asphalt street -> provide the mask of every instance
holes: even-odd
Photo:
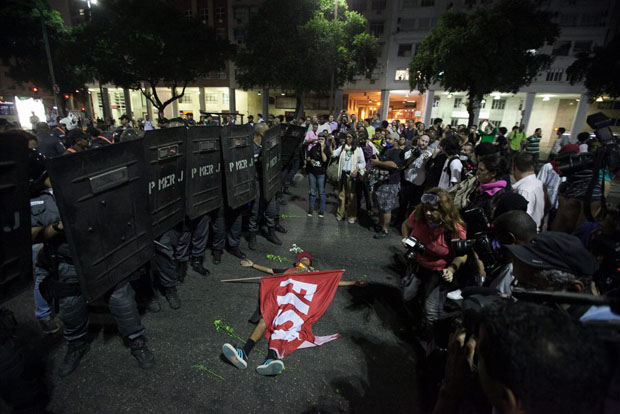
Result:
[[[332,195],[328,199],[329,204],[325,218],[306,217],[308,189],[306,178],[298,174],[287,205],[281,207],[282,223],[289,233],[279,235],[284,243],[278,247],[259,236],[257,251],[249,251],[245,237],[241,247],[255,263],[278,268],[291,265],[271,260],[266,256],[275,255],[292,262],[295,256],[289,250],[294,243],[313,254],[315,269],[346,269],[343,280],[364,280],[369,282],[368,287],[340,287],[327,311],[312,329],[317,336],[340,333],[342,337],[320,347],[298,350],[284,359],[286,370],[278,377],[261,377],[254,370],[265,359],[267,344],[261,341],[250,356],[248,369],[240,372],[221,356],[221,347],[225,342],[242,343],[224,331],[217,331],[214,322],[220,321],[234,330],[234,334],[245,340],[255,326],[247,322],[257,305],[259,284],[221,283],[220,279],[260,276],[258,271],[241,267],[237,258],[225,253],[219,266],[212,265],[209,248],[205,260],[212,274],[205,278],[191,271],[179,290],[182,308],[174,312],[161,297],[162,310],[157,314],[144,313],[143,318],[149,347],[155,355],[157,365],[150,371],[141,370],[118,334],[113,320],[103,303],[91,306],[90,349],[75,372],[66,378],[59,378],[55,372],[66,350],[61,333],[43,337],[33,314],[32,290],[25,292],[4,305],[15,312],[20,324],[19,334],[30,359],[47,361],[44,370],[50,390],[49,410],[58,413],[380,413],[420,412],[419,377],[416,373],[416,354],[408,321],[400,304],[397,286],[399,275],[392,263],[394,253],[400,251],[400,237],[394,228],[391,237],[380,240],[373,239],[373,232],[361,225],[335,221],[336,198]]]

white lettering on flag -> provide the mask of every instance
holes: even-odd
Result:
[[[283,296],[277,296],[277,300],[278,306],[282,306],[284,304],[291,304],[298,310],[303,314],[307,315],[309,310],[309,306],[305,303],[301,301],[301,300],[298,296],[291,292],[290,292]]]
[[[293,286],[292,288],[294,292],[302,294],[300,293],[303,290],[307,291],[303,298],[310,302],[313,300],[314,293],[315,293],[317,288],[317,284],[307,283],[292,279],[289,278],[285,281],[280,282],[280,286],[283,287],[292,284]]]
[[[292,326],[285,330],[283,329],[275,329],[270,338],[273,340],[284,340],[288,342],[299,339],[299,333],[304,322],[304,321],[294,310],[290,309],[286,311],[279,310],[273,321],[273,326],[275,327],[283,325],[288,322],[292,322]]]

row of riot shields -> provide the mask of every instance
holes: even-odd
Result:
[[[225,205],[236,209],[256,199],[253,130],[250,125],[237,126],[183,127],[147,131],[143,138],[54,158],[47,160],[47,170],[52,182],[55,197],[84,294],[88,300],[96,299],[149,261],[154,256],[154,240],[187,218],[194,219]],[[0,153],[0,184],[2,231],[0,238],[2,243],[0,295],[4,295],[20,282],[27,283],[31,280],[30,232],[28,194],[27,146],[19,138],[14,141],[6,139],[2,146],[10,150]],[[280,176],[284,160],[291,160],[303,141],[306,128],[277,126],[265,132],[263,139],[262,168],[263,174],[262,189],[266,198],[272,198],[280,187]]]

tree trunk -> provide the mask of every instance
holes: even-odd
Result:
[[[298,92],[296,95],[296,104],[295,115],[295,119],[299,119],[300,117],[304,115],[305,107],[304,109],[305,103],[305,92]]]
[[[478,108],[480,103],[480,99],[477,97],[471,92],[469,92],[468,95],[467,109],[468,113],[468,128],[471,128],[473,125],[475,116],[475,112]]]

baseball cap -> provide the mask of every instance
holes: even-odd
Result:
[[[549,231],[538,235],[529,243],[525,245],[518,245],[514,244],[505,246],[517,260],[535,268],[542,269],[555,269],[564,271],[575,274],[577,276],[592,276],[599,266],[593,255],[585,248],[577,237],[565,233]]]

